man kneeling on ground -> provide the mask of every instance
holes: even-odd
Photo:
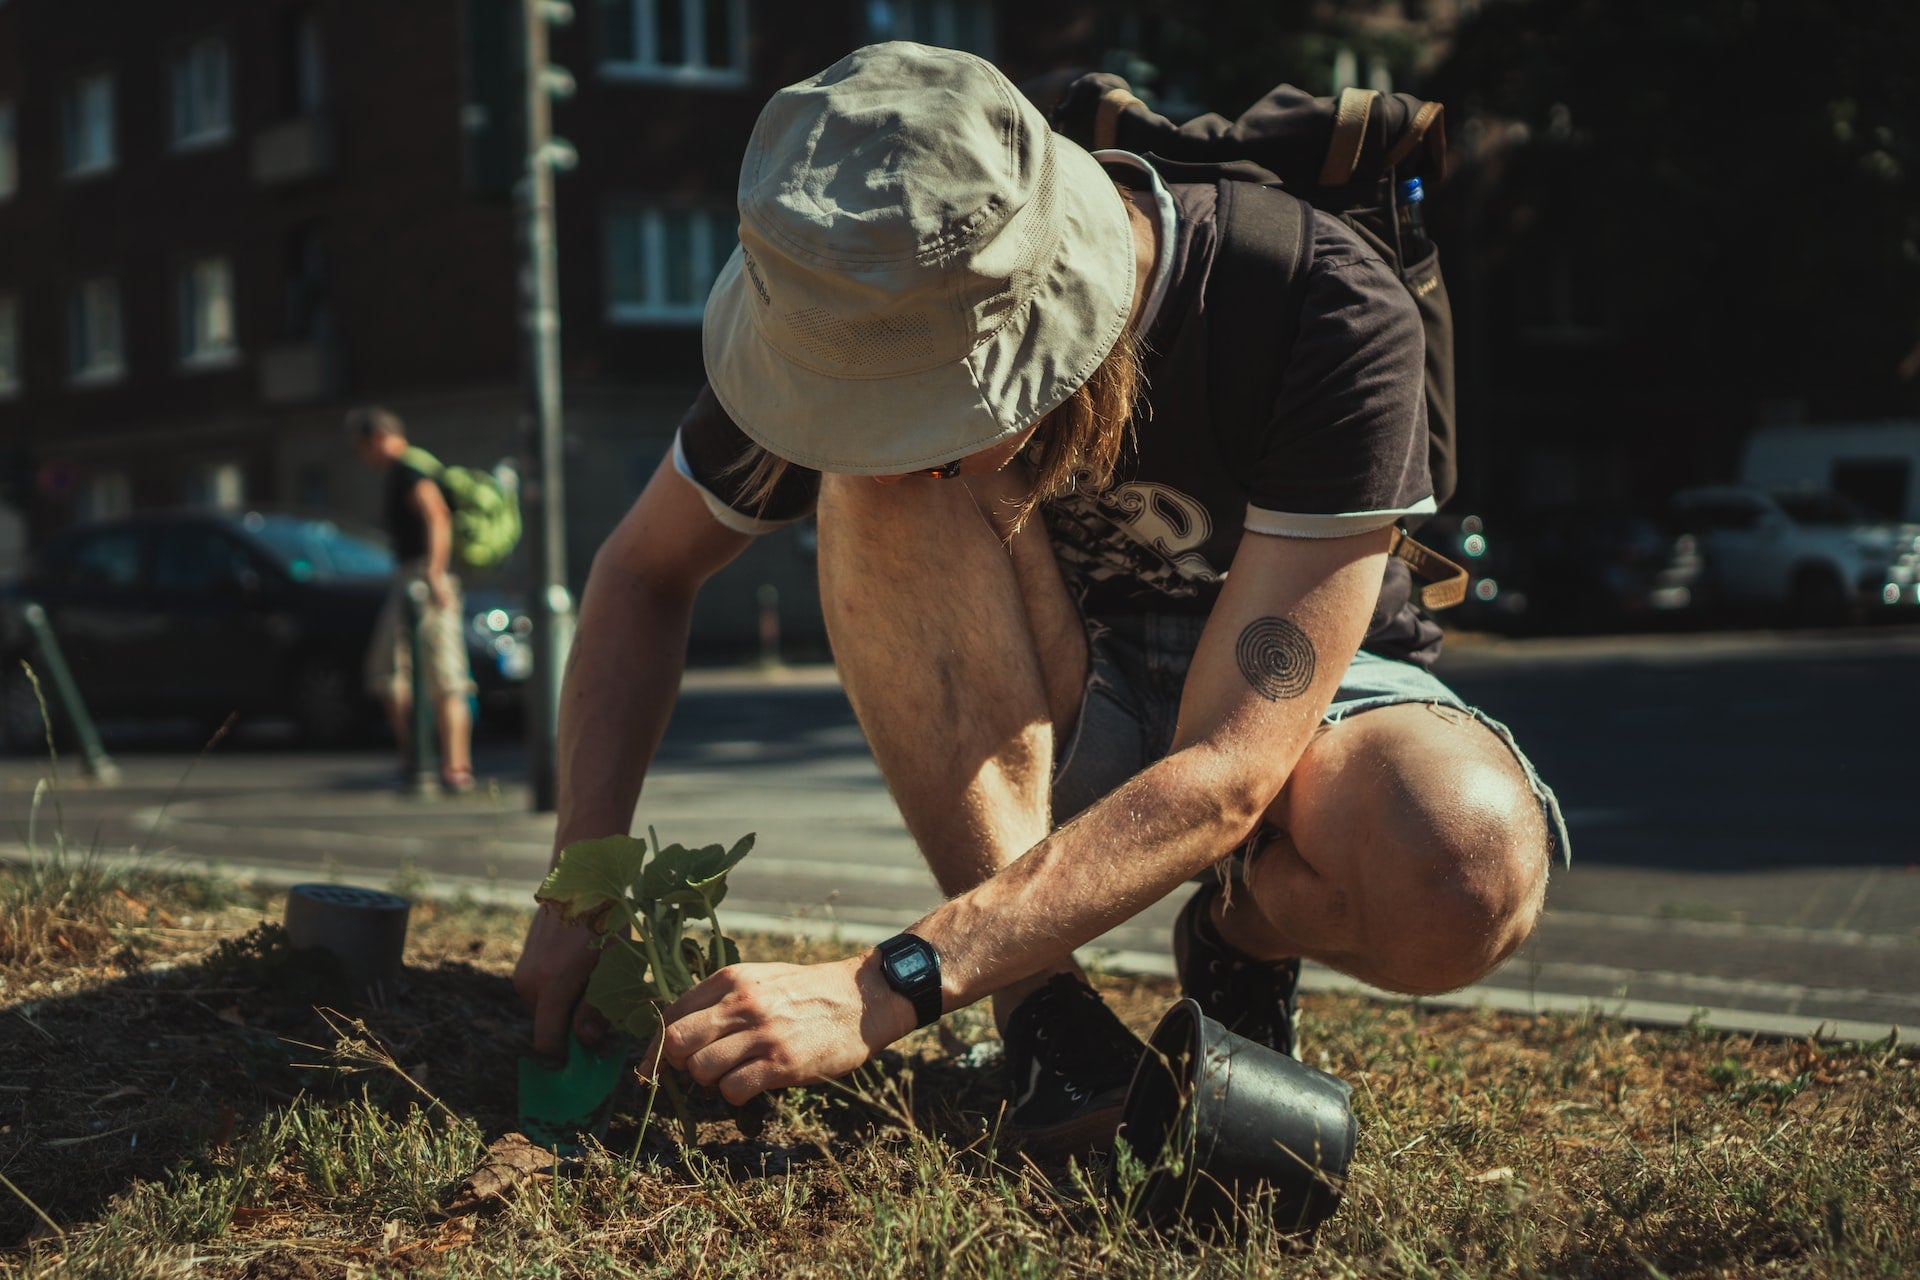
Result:
[[[1534,927],[1551,858],[1566,851],[1557,805],[1502,727],[1467,707],[1426,669],[1439,632],[1411,609],[1406,576],[1387,572],[1393,526],[1433,508],[1426,463],[1421,327],[1408,293],[1385,264],[1334,218],[1315,218],[1306,301],[1271,418],[1222,441],[1208,418],[1204,329],[1216,233],[1213,186],[1165,184],[1137,156],[1088,152],[1057,135],[996,69],[971,55],[898,43],[866,48],[772,98],[755,127],[739,181],[740,242],[704,313],[707,385],[682,422],[671,453],[594,561],[563,695],[557,845],[629,829],[642,777],[674,704],[696,591],[754,537],[815,512],[824,610],[838,668],[882,774],[947,900],[905,934],[862,957],[811,966],[743,964],[719,972],[667,1010],[664,1058],[738,1103],[764,1090],[839,1076],[934,1016],[990,996],[1006,1043],[1009,1120],[1039,1148],[1066,1151],[1109,1137],[1141,1046],[1086,983],[1070,953],[1206,871],[1172,938],[1182,989],[1239,1033],[1293,1052],[1298,963],[1308,956],[1395,991],[1430,994],[1468,984],[1504,960]],[[533,921],[515,981],[534,1011],[536,1050],[558,1054],[570,1022],[589,1039],[600,1029],[579,998],[597,957],[586,932],[544,911]]]

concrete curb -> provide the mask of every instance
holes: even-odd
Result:
[[[1304,990],[1352,994],[1385,1001],[1410,1001],[1432,1008],[1484,1009],[1519,1014],[1596,1015],[1630,1025],[1658,1028],[1697,1027],[1712,1031],[1773,1039],[1814,1040],[1826,1043],[1913,1043],[1920,1038],[1920,1026],[1826,1019],[1714,1006],[1690,1006],[1655,1001],[1602,998],[1479,984],[1439,996],[1409,997],[1379,989],[1345,975],[1310,963],[1303,969],[1301,984]],[[115,870],[176,871],[200,873],[265,888],[282,889],[317,879],[314,873],[298,874],[286,868],[209,861],[189,856],[91,854],[96,863]],[[743,933],[764,933],[869,945],[889,937],[912,922],[904,918],[898,926],[787,917],[747,912],[728,912],[728,926]],[[487,905],[531,909],[531,888],[441,877],[415,892],[437,902],[464,899]],[[1148,952],[1084,948],[1075,954],[1085,966],[1108,972],[1174,978],[1172,957]],[[0,861],[25,863],[31,856],[23,844],[0,844]]]

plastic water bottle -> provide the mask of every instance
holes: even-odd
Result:
[[[1400,236],[1402,261],[1408,263],[1416,262],[1426,254],[1429,243],[1423,216],[1424,189],[1420,178],[1414,177],[1400,182],[1396,189],[1396,214]]]

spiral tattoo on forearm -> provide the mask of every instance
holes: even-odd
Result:
[[[1312,642],[1300,627],[1281,617],[1263,617],[1253,621],[1241,632],[1236,644],[1236,659],[1241,672],[1255,692],[1268,701],[1277,701],[1298,697],[1310,687],[1315,673],[1316,655]]]

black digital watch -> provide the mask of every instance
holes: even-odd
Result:
[[[943,1013],[943,1003],[939,956],[930,943],[912,933],[901,933],[877,945],[882,974],[890,987],[910,1000],[914,1007],[918,1027],[924,1027],[938,1020]]]

